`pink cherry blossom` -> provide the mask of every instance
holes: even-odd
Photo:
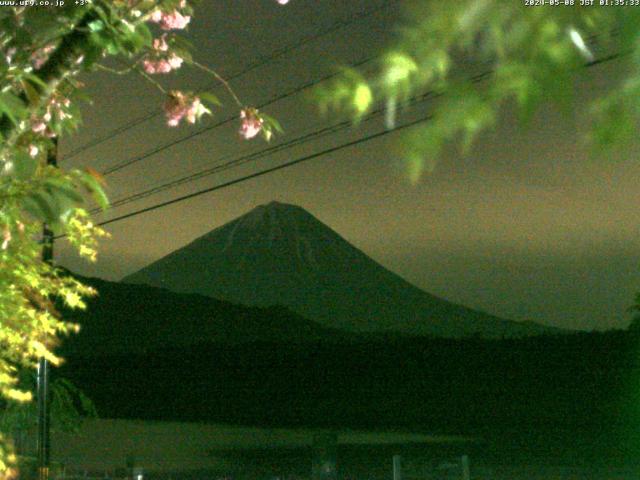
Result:
[[[145,59],[143,62],[143,68],[146,73],[150,74],[163,73],[167,73],[170,71],[170,67],[167,62],[150,59]]]
[[[143,61],[143,68],[146,73],[151,74],[164,74],[180,68],[184,60],[174,52],[168,53],[169,49],[169,46],[166,40],[166,33],[160,37],[153,40],[153,51]]]
[[[174,53],[172,53],[167,60],[172,69],[176,70],[176,69],[180,68],[183,62],[183,59]]]
[[[143,61],[143,68],[146,73],[153,74],[165,74],[182,67],[183,59],[175,54],[172,53],[171,55],[165,58],[148,58]]]
[[[32,121],[31,128],[34,133],[40,134],[44,133],[47,127],[46,122],[42,119],[32,119]]]
[[[188,123],[195,123],[199,114],[201,114],[203,107],[199,98],[192,95],[185,94],[179,91],[170,92],[169,97],[164,106],[165,114],[168,126],[178,126],[182,119],[186,119]]]
[[[39,148],[36,145],[30,144],[28,148],[29,155],[33,158],[37,156],[39,152]]]
[[[31,55],[31,62],[33,66],[36,70],[40,69],[46,62],[49,58],[49,56],[53,51],[56,45],[50,44],[35,51]]]
[[[166,34],[165,34],[160,37],[153,40],[153,49],[159,52],[164,52],[168,51],[169,47],[168,43],[166,41]]]
[[[187,110],[186,114],[186,118],[189,123],[193,124],[196,122],[198,113],[201,108],[201,102],[199,98],[195,97],[192,101]]]
[[[183,15],[179,10],[173,10],[172,12],[168,13],[157,10],[151,14],[150,19],[153,22],[159,24],[161,29],[166,30],[178,30],[183,29],[190,23],[191,17],[187,15]]]
[[[155,23],[159,23],[162,19],[163,14],[161,10],[157,9],[153,11],[150,16],[150,21],[151,21]]]
[[[253,138],[261,132],[263,125],[263,120],[259,117],[256,109],[252,108],[246,108],[240,111],[241,125],[239,133],[244,139],[249,139]]]

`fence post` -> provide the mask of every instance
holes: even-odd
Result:
[[[313,436],[312,455],[312,480],[337,480],[337,434],[331,433],[324,433]]]
[[[462,455],[461,460],[462,480],[470,480],[470,472],[469,459],[468,455]]]
[[[402,480],[402,459],[401,455],[394,455],[393,458],[393,480]]]

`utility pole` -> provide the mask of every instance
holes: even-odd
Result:
[[[38,462],[38,476],[39,480],[49,480],[50,452],[50,420],[49,375],[49,364],[46,358],[42,357],[39,360],[37,372],[37,399],[38,421],[38,440],[37,444]],[[52,263],[53,259],[53,249],[54,237],[53,232],[45,223],[43,227],[42,248],[42,260],[48,263]],[[57,160],[58,142],[57,137],[53,137],[53,146],[47,151],[47,165],[57,166]]]

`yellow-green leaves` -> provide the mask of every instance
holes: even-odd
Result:
[[[392,52],[386,56],[383,62],[384,67],[382,80],[385,88],[387,91],[400,96],[407,96],[410,94],[412,85],[412,78],[418,71],[418,64],[408,55],[401,52]]]
[[[19,402],[26,402],[31,400],[32,396],[31,392],[10,388],[8,388],[3,391],[4,396],[9,399]]]
[[[360,121],[363,116],[368,112],[372,105],[373,101],[373,92],[363,75],[354,69],[348,68],[344,68],[334,80],[326,85],[316,88],[314,92],[321,110],[324,114],[329,110],[345,110],[351,115],[355,122]]]
[[[105,231],[98,227],[91,221],[88,212],[79,208],[74,210],[67,221],[66,226],[67,239],[77,250],[80,256],[92,262],[96,261],[97,253],[98,243],[101,238],[109,238],[109,236]],[[84,309],[84,304],[76,302],[68,296],[75,294],[71,291],[69,295],[65,295],[65,299],[68,305],[73,308],[79,307]],[[84,292],[91,294],[91,289]],[[70,304],[75,302],[75,305]]]
[[[33,367],[39,357],[47,358],[53,363],[60,362],[53,349],[58,337],[77,330],[77,326],[62,320],[56,306],[58,299],[70,308],[84,308],[84,298],[96,292],[44,261],[41,256],[41,246],[37,240],[42,229],[41,221],[30,221],[22,214],[17,200],[9,198],[0,209],[0,227],[10,229],[12,238],[7,248],[0,251],[0,344],[2,348],[0,356],[0,394],[13,400],[26,401],[31,395],[16,384],[18,367]],[[78,227],[69,229],[76,244],[92,249],[92,232],[93,226],[80,214],[73,214],[68,222],[72,224],[79,223]],[[80,231],[84,237],[75,232]]]
[[[531,119],[539,106],[546,101],[572,114],[579,109],[573,96],[577,76],[589,74],[586,67],[609,55],[631,51],[632,55],[620,57],[617,62],[627,61],[631,66],[626,79],[593,96],[592,109],[584,109],[591,116],[582,123],[587,127],[595,127],[590,136],[601,144],[615,144],[637,132],[640,115],[639,89],[634,87],[640,80],[640,43],[638,39],[640,12],[635,9],[596,9],[580,7],[559,9],[547,8],[523,8],[521,3],[498,0],[462,0],[458,2],[436,2],[417,0],[406,17],[398,40],[380,59],[378,73],[361,73],[349,69],[322,91],[320,103],[322,108],[336,108],[348,112],[356,124],[367,112],[384,110],[387,129],[402,125],[396,118],[396,111],[411,109],[415,99],[434,92],[441,97],[436,106],[429,105],[425,110],[433,114],[428,126],[421,128],[422,135],[410,135],[402,139],[407,161],[409,178],[413,183],[425,173],[446,142],[460,142],[463,152],[468,152],[481,132],[494,126],[498,112],[507,105],[517,104],[520,121],[526,122]],[[484,77],[482,86],[476,89],[476,77]],[[582,136],[589,132],[586,128],[575,134]]]
[[[591,116],[592,123],[591,140],[599,147],[609,147],[614,144],[625,145],[631,140],[637,138],[637,133],[640,126],[640,76],[627,80],[620,88],[606,96],[595,101],[588,112]]]
[[[355,113],[357,117],[360,117],[366,113],[370,108],[372,104],[373,100],[373,94],[370,87],[366,83],[362,82],[357,85],[354,91],[352,102],[352,106]]]
[[[41,341],[37,340],[32,340],[29,346],[32,354],[36,358],[44,358],[48,361],[53,365],[60,365],[61,359],[52,353],[48,347],[44,345]]]

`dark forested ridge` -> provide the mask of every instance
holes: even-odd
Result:
[[[194,294],[177,294],[164,289],[140,285],[127,285],[95,279],[82,278],[83,282],[92,286],[99,292],[98,296],[88,300],[87,311],[67,311],[64,317],[81,325],[81,332],[64,340],[62,349],[63,353],[83,356],[88,355],[124,353],[140,353],[170,346],[186,348],[195,343],[210,342],[229,344],[256,341],[293,342],[338,339],[351,336],[345,332],[321,326],[298,315],[283,307],[247,307]]]

